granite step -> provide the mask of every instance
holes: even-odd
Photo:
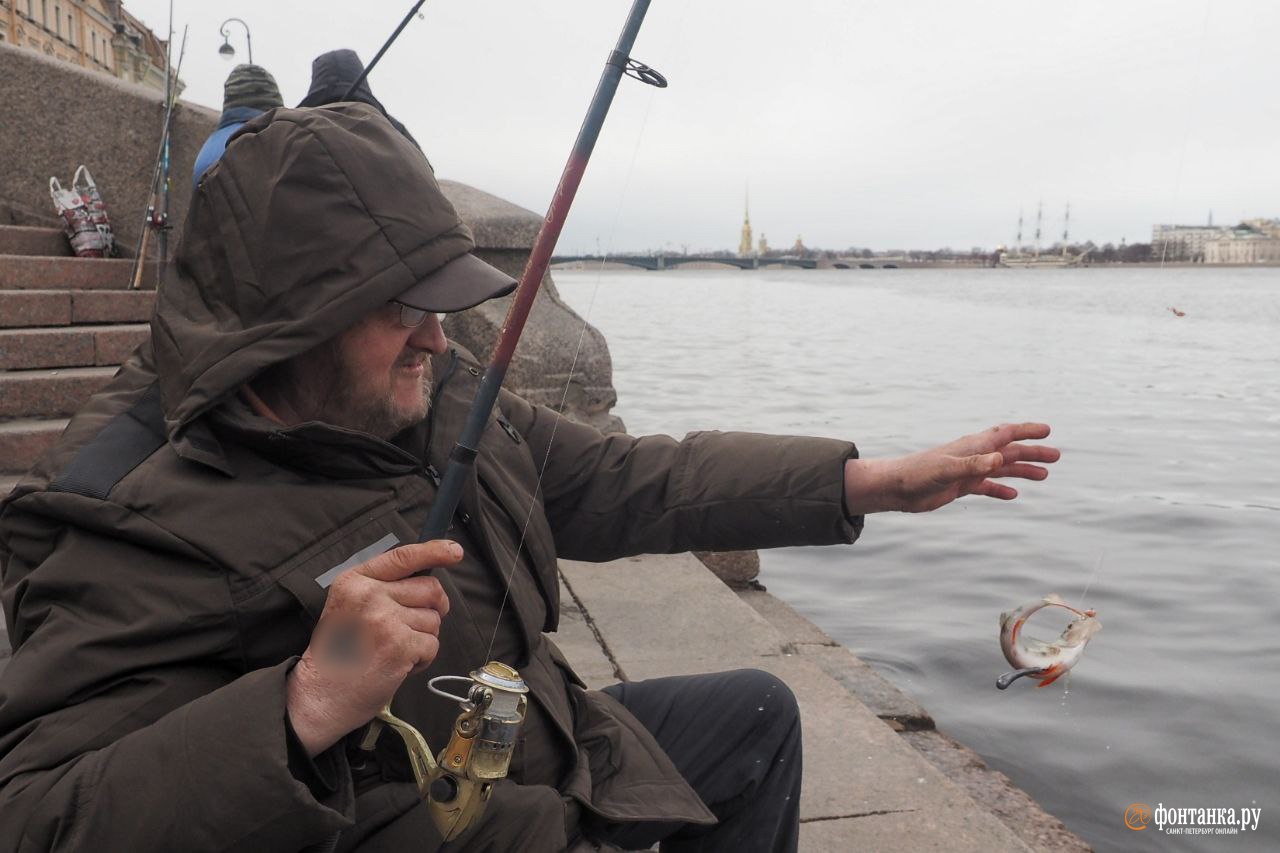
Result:
[[[148,322],[154,309],[156,294],[154,290],[0,290],[0,328],[9,328],[102,323]]]
[[[104,259],[100,258],[48,257],[13,254],[0,254],[0,290],[101,289],[123,290],[130,288],[133,260],[125,258]],[[155,273],[148,269],[143,276],[143,289],[154,289]]]
[[[66,257],[72,255],[70,245],[63,231],[59,228],[6,225],[0,225],[0,255],[17,255]]]
[[[143,288],[138,290],[120,291],[107,290],[99,291],[71,291],[72,324],[123,323],[149,323],[155,308],[157,295],[155,290]]]
[[[29,369],[117,365],[126,360],[131,352],[149,336],[150,327],[146,323],[88,326],[52,327],[0,330],[0,370],[24,370]]]
[[[68,419],[45,419],[27,418],[0,423],[0,473],[17,476],[29,469],[45,451],[54,444],[68,423]]]
[[[70,325],[71,321],[71,300],[70,291],[35,290],[0,290],[0,329],[25,327]]]
[[[74,414],[90,396],[108,383],[118,370],[115,366],[42,369],[0,372],[0,418],[64,417]]]

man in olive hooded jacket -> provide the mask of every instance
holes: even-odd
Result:
[[[688,754],[630,708],[634,693],[586,691],[549,638],[558,620],[557,557],[602,561],[639,553],[852,542],[867,510],[928,510],[965,494],[1013,497],[994,477],[1041,478],[1057,451],[1016,443],[1048,434],[1041,425],[1006,426],[901,460],[861,460],[847,441],[701,432],[685,438],[606,436],[504,392],[491,418],[447,541],[414,544],[482,373],[473,357],[444,340],[436,312],[458,311],[511,290],[512,280],[473,257],[471,234],[441,193],[423,155],[370,105],[341,104],[321,109],[277,110],[248,122],[205,176],[192,201],[175,271],[162,286],[149,340],[71,422],[61,440],[0,506],[0,558],[5,616],[15,651],[0,681],[0,850],[299,850],[318,844],[341,850],[434,850],[443,845],[418,796],[402,743],[385,733],[369,751],[360,746],[364,727],[386,700],[436,748],[445,743],[458,708],[425,689],[432,675],[468,673],[492,657],[515,665],[530,687],[529,710],[509,772],[480,821],[447,849],[560,850],[580,828],[629,843],[685,837],[686,849],[794,849],[795,810],[752,801],[747,779],[720,804],[687,768]],[[773,809],[781,815],[773,837],[708,842],[716,829]],[[779,688],[778,714],[791,721],[795,706]]]

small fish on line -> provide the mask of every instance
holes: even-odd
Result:
[[[1170,305],[1168,309],[1172,312],[1175,317],[1184,317],[1186,314],[1186,312]]]
[[[1006,660],[1017,669],[998,677],[997,688],[1004,691],[1013,681],[1025,676],[1041,682],[1038,687],[1048,686],[1067,672],[1079,661],[1089,640],[1102,628],[1094,610],[1081,611],[1068,605],[1058,594],[1051,594],[1024,604],[1012,611],[1001,614],[1000,644]],[[1025,624],[1034,613],[1048,606],[1063,607],[1079,616],[1070,622],[1056,641],[1048,643],[1023,634],[1022,630]]]

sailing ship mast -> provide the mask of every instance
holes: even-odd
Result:
[[[1070,205],[1068,201],[1066,208],[1064,218],[1063,244],[1062,253],[1064,258],[1068,256],[1069,230]]]
[[[1044,234],[1043,209],[1043,199],[1037,205],[1033,244],[1029,247],[1023,244],[1024,208],[1019,208],[1018,228],[1015,242],[1011,250],[1000,250],[995,264],[1001,267],[1032,268],[1051,268],[1072,267],[1081,265],[1087,257],[1088,251],[1073,255],[1069,249],[1070,241],[1070,204],[1066,204],[1062,236],[1063,243],[1061,253],[1053,252],[1050,245],[1048,253],[1041,255],[1041,239]]]
[[[1038,258],[1040,254],[1041,226],[1042,220],[1042,210],[1043,206],[1042,201],[1038,202],[1037,213],[1036,226],[1034,234],[1034,255]]]

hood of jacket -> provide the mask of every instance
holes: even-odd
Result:
[[[363,80],[349,98],[344,97],[351,86],[364,73],[364,66],[355,51],[348,49],[338,49],[320,55],[313,60],[311,83],[307,94],[298,105],[299,107],[318,106],[348,100],[353,100],[370,104],[385,113],[385,108],[374,96],[367,80]]]
[[[268,366],[296,356],[349,328],[368,313],[474,247],[473,236],[442,192],[423,154],[391,125],[378,109],[358,102],[315,109],[277,109],[252,119],[233,136],[223,157],[206,173],[193,198],[176,259],[160,289],[151,331],[167,436],[178,445],[185,429]]]

